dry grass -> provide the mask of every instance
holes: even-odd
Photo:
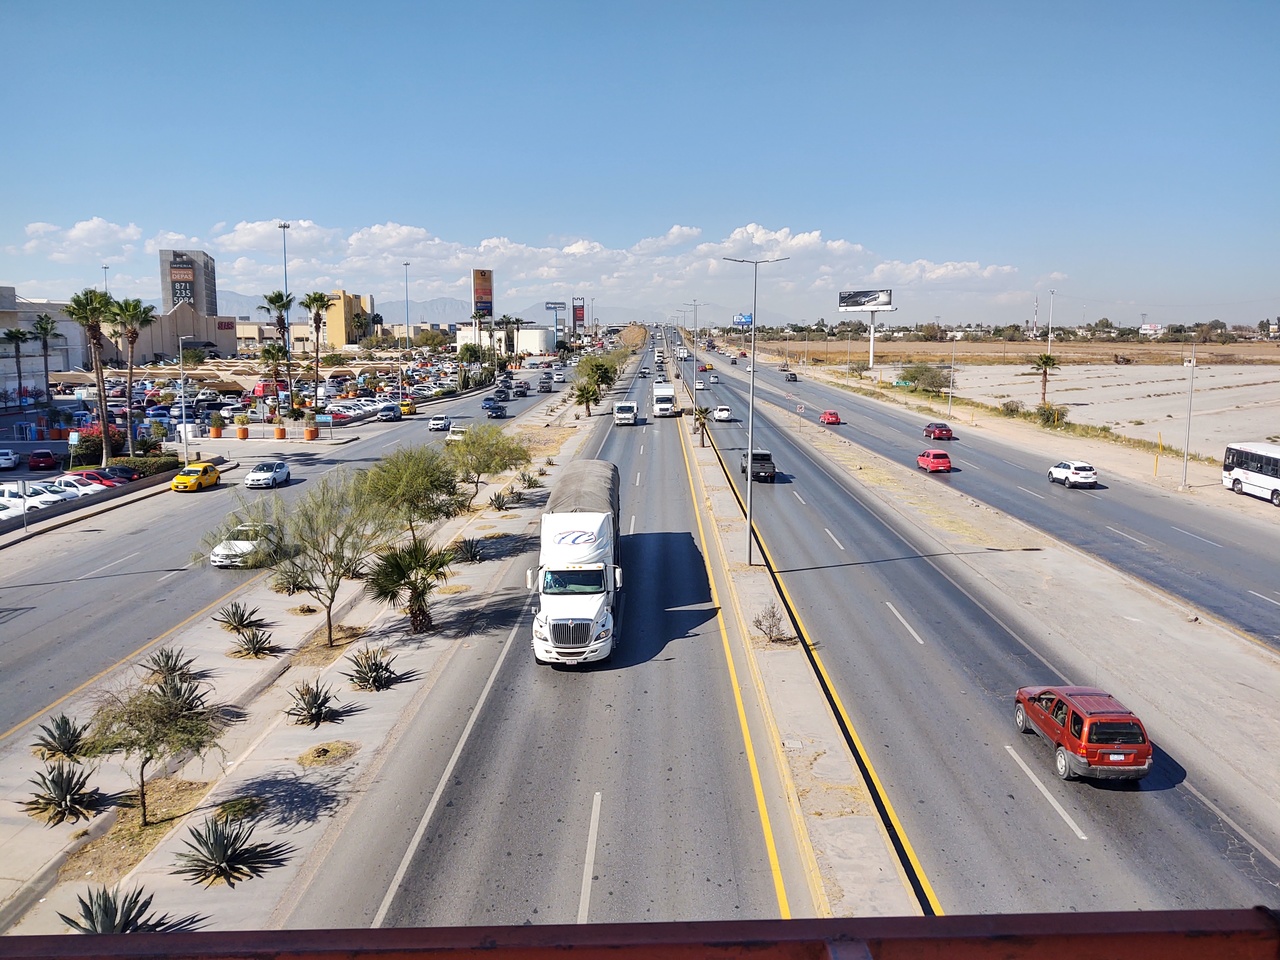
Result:
[[[149,782],[147,787],[148,811],[152,822],[145,828],[141,826],[139,810],[135,807],[120,808],[116,821],[106,834],[86,845],[71,855],[59,871],[59,879],[65,881],[89,881],[95,884],[111,885],[119,880],[146,856],[172,828],[175,821],[195,810],[210,788],[210,783],[179,780],[167,778]]]
[[[532,461],[539,462],[548,456],[554,457],[558,455],[565,442],[575,434],[574,428],[549,426],[535,430],[520,430],[514,437],[526,446]]]
[[[313,615],[319,612],[319,609],[309,604],[303,604],[289,609],[285,612],[296,615],[305,616]]]
[[[325,628],[321,626],[314,630],[304,643],[293,655],[291,663],[295,666],[325,666],[331,663],[363,636],[366,627],[341,624],[334,624],[334,644],[329,647]]]
[[[438,587],[433,591],[438,595],[446,596],[460,594],[471,590],[473,588],[469,585],[463,584],[452,584]]]
[[[332,741],[313,746],[297,758],[297,762],[304,767],[328,766],[340,763],[352,756],[358,751],[359,745],[350,741]]]
[[[1112,363],[1116,354],[1131,358],[1135,365],[1179,365],[1191,352],[1191,344],[1144,342],[1054,342],[1053,355],[1062,365]],[[795,367],[807,356],[809,361],[843,367],[850,356],[854,362],[868,360],[869,342],[854,340],[851,347],[847,341],[812,342],[806,343],[760,342],[759,351],[761,363],[776,363],[786,359]],[[1033,358],[1046,351],[1046,344],[1038,341],[1008,342],[958,342],[954,346],[956,363],[1030,365]],[[1229,344],[1196,344],[1197,364],[1280,364],[1280,343],[1263,341]],[[930,363],[951,363],[952,342],[901,341],[877,339],[875,349],[877,364]]]

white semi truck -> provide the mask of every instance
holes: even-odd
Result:
[[[608,660],[616,642],[615,612],[623,573],[618,561],[620,494],[617,466],[604,460],[581,460],[568,463],[549,497],[541,522],[538,569],[526,571],[527,586],[539,590],[539,608],[533,621],[532,646],[536,662],[569,664]]]
[[[680,415],[677,403],[675,385],[668,383],[654,384],[653,391],[653,399],[652,412],[654,417],[667,417]]]

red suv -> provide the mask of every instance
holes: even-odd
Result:
[[[1141,779],[1151,772],[1154,752],[1142,722],[1115,698],[1101,689],[1069,686],[1055,687],[1032,686],[1020,688],[1015,695],[1014,724],[1020,733],[1036,732],[1054,747],[1056,773],[1065,780],[1081,777],[1104,779]]]

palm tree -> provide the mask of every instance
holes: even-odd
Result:
[[[49,367],[49,340],[55,337],[65,339],[65,336],[57,331],[58,320],[47,314],[38,314],[32,326],[33,337],[41,341],[44,371],[44,381],[47,407],[51,412],[53,408],[53,396],[50,388]]]
[[[309,294],[301,301],[300,306],[311,314],[314,334],[315,354],[314,382],[316,393],[312,396],[318,401],[320,379],[319,375],[320,359],[320,335],[325,312],[335,299],[326,293],[316,291]]]
[[[1032,362],[1032,370],[1041,373],[1042,383],[1042,390],[1041,407],[1047,403],[1047,383],[1050,371],[1058,368],[1059,364],[1056,358],[1047,353],[1036,356]]]
[[[575,405],[585,406],[587,416],[591,417],[591,404],[599,402],[599,387],[594,381],[582,381],[577,383],[571,395]]]
[[[705,440],[707,425],[710,421],[711,411],[709,408],[702,406],[694,407],[693,414],[693,419],[695,431],[699,434],[700,440],[700,447],[705,447]]]
[[[288,330],[288,320],[287,315],[294,303],[294,296],[280,291],[275,291],[263,297],[264,303],[257,306],[258,311],[274,316],[275,324],[284,352],[288,383],[289,399],[289,408],[293,410],[293,382]]]
[[[264,345],[260,352],[259,360],[262,365],[263,373],[268,375],[276,382],[280,377],[280,368],[282,364],[287,362],[287,352],[282,344],[271,342]]]
[[[504,335],[503,340],[503,353],[509,356],[515,353],[513,340],[511,334],[512,326],[517,323],[517,319],[509,315],[505,314],[499,318],[498,323],[502,326]]]
[[[125,299],[113,303],[108,323],[118,335],[123,335],[128,345],[128,366],[126,399],[126,419],[127,439],[129,456],[134,456],[133,406],[132,402],[134,373],[135,349],[142,329],[156,322],[155,307],[150,305],[144,306],[139,299]]]
[[[34,335],[29,331],[15,327],[3,331],[0,338],[13,345],[17,380],[17,393],[19,409],[21,413],[23,391],[21,357],[21,345],[34,339]]]
[[[72,321],[84,327],[90,350],[91,364],[94,370],[97,390],[97,407],[102,435],[102,466],[107,466],[112,455],[109,426],[105,417],[105,404],[106,392],[102,358],[103,341],[102,326],[109,318],[113,300],[107,293],[91,288],[87,288],[81,292],[72,296],[64,312]]]
[[[362,313],[358,313],[353,316],[351,323],[352,329],[356,336],[357,343],[364,338],[371,325],[368,317]]]
[[[451,575],[450,566],[454,560],[452,552],[446,549],[437,549],[426,543],[416,541],[405,545],[392,548],[378,555],[365,577],[365,594],[373,600],[395,606],[404,605],[412,633],[425,633],[434,627],[430,607],[431,593]]]

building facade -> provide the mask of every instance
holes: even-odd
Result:
[[[191,303],[199,314],[210,317],[218,315],[215,259],[202,251],[188,251],[160,250],[162,312],[166,314],[171,314],[179,303]]]
[[[51,380],[57,380],[56,373],[87,368],[89,358],[84,329],[65,315],[66,301],[29,300],[16,296],[16,287],[0,285],[0,331],[15,329],[32,332],[37,318],[46,314],[56,322],[56,334],[48,340],[48,363]],[[22,389],[29,399],[33,390],[45,390],[44,375],[45,356],[43,344],[37,339],[31,339],[16,346],[0,338],[0,391],[12,391],[14,409],[17,405],[18,379],[18,364],[21,363]]]

